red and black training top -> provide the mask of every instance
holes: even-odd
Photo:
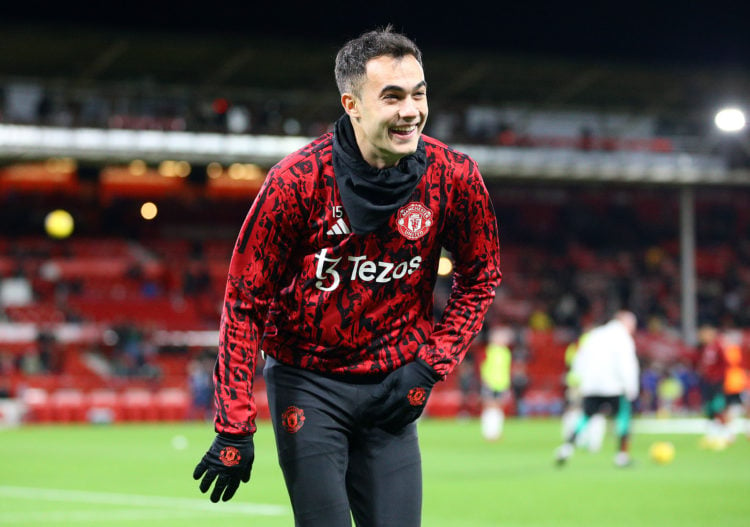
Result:
[[[217,410],[215,425],[217,432],[243,434],[254,433],[256,409],[253,394],[253,374],[259,349],[281,362],[321,373],[353,377],[387,373],[419,356],[445,377],[461,361],[481,326],[501,279],[497,223],[491,201],[475,162],[470,157],[424,135],[428,164],[426,173],[405,205],[375,232],[362,235],[352,233],[337,189],[332,166],[332,133],[325,134],[272,167],[242,226],[232,256],[221,317],[219,351],[214,375]],[[442,247],[453,255],[454,267],[452,291],[439,323],[434,323],[433,294]]]
[[[729,364],[726,357],[724,348],[718,338],[700,347],[697,361],[696,368],[701,378],[706,382],[710,384],[723,385]]]

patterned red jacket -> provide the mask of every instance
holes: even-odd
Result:
[[[253,374],[259,349],[285,364],[326,373],[352,376],[387,373],[419,356],[445,377],[463,358],[473,338],[478,334],[501,279],[497,222],[489,196],[474,160],[425,135],[428,169],[407,203],[376,232],[360,236],[351,233],[336,185],[332,164],[332,136],[329,132],[272,167],[242,226],[231,259],[222,313],[218,359],[215,370],[216,431],[231,433],[254,433],[256,409],[253,394]],[[433,317],[433,294],[442,246],[455,259],[452,292],[438,324]]]
[[[701,347],[700,348],[696,368],[702,380],[708,384],[723,385],[729,364],[727,360],[724,348],[719,338]]]

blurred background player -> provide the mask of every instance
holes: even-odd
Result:
[[[578,350],[587,338],[589,333],[587,328],[565,348],[565,358],[566,371],[565,380],[565,406],[562,416],[562,440],[570,436],[577,426],[583,414],[583,402],[580,390],[580,380],[577,374],[573,369],[573,363]],[[592,452],[597,452],[601,447],[606,431],[606,420],[602,414],[596,414],[589,419],[585,427],[576,437],[576,446],[586,448]]]
[[[707,420],[706,432],[701,440],[701,447],[720,450],[727,446],[729,438],[729,431],[726,425],[726,399],[724,388],[728,367],[728,363],[720,333],[714,325],[705,324],[700,327],[698,334],[699,343],[697,361],[695,368],[700,378],[700,387],[703,413]]]
[[[486,347],[485,356],[480,365],[481,392],[482,396],[481,428],[482,436],[489,441],[499,440],[502,436],[505,417],[503,406],[509,396],[509,390],[511,382],[511,366],[512,358],[510,346],[512,339],[512,330],[505,328],[493,328],[490,333],[488,343]]]
[[[633,337],[637,324],[637,319],[632,312],[623,310],[616,313],[612,320],[601,326],[592,329],[574,357],[572,370],[578,378],[580,392],[583,399],[583,413],[572,432],[556,452],[556,463],[562,466],[574,453],[577,439],[587,426],[594,415],[601,413],[615,418],[615,429],[618,441],[618,451],[614,459],[616,466],[626,466],[631,463],[629,447],[631,416],[631,402],[637,398],[639,391],[639,367]]]
[[[715,326],[708,324],[703,324],[699,330],[698,336],[699,346],[696,366],[695,368],[700,378],[702,409],[707,421],[706,431],[701,441],[701,447],[720,450],[727,446],[729,439],[729,431],[726,425],[726,399],[724,388],[728,367],[728,363],[720,333]]]
[[[743,431],[743,417],[745,413],[745,399],[748,386],[748,376],[743,363],[742,349],[739,343],[727,339],[724,352],[727,363],[724,384],[724,391],[726,399],[726,416],[729,440],[734,441],[737,433],[743,433],[747,435],[750,430],[746,427]]]

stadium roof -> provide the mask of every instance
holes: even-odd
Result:
[[[332,71],[336,44],[279,33],[276,37],[237,31],[188,31],[99,27],[61,22],[11,23],[7,20],[0,25],[3,36],[0,55],[0,79],[29,78],[71,82],[82,86],[112,82],[140,85],[189,86],[193,90],[281,90],[290,96],[335,93]],[[431,86],[431,101],[448,104],[468,102],[513,105],[532,105],[537,108],[569,107],[659,115],[663,118],[709,123],[713,112],[722,102],[744,98],[750,91],[750,72],[739,62],[702,64],[618,57],[602,58],[570,53],[563,56],[552,52],[531,52],[479,45],[463,48],[441,46],[436,40],[424,39],[425,65]]]
[[[626,12],[619,17],[602,13],[586,14],[567,10],[560,20],[550,19],[554,12],[531,16],[525,25],[511,13],[473,13],[466,22],[448,20],[436,25],[436,9],[409,21],[409,14],[388,13],[397,27],[416,39],[424,51],[432,107],[459,107],[472,104],[525,107],[537,110],[576,109],[658,116],[676,134],[695,134],[712,126],[712,114],[725,102],[745,102],[750,89],[750,70],[747,66],[748,39],[735,36],[740,12],[726,24],[728,15],[694,18],[708,22],[702,27],[679,11],[669,21],[652,6],[647,22],[660,25],[656,28],[629,26],[635,15]],[[147,9],[136,2],[128,2],[128,11],[112,14],[64,5],[44,6],[35,13],[0,17],[0,83],[16,79],[34,79],[86,88],[105,85],[133,91],[166,94],[173,90],[195,94],[275,93],[314,106],[338,106],[332,70],[335,52],[341,40],[373,26],[365,11],[350,19],[318,6],[323,15],[297,11],[294,5],[283,4],[284,17],[264,7],[263,13],[224,9],[221,1],[211,10],[188,3],[170,11],[170,2]],[[572,165],[568,159],[550,169],[552,176]],[[27,11],[33,10],[35,2],[26,1]],[[587,164],[581,173],[591,173]],[[536,153],[532,165],[540,161]]]

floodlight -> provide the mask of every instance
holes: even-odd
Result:
[[[714,118],[714,122],[718,129],[723,132],[732,133],[741,131],[745,128],[746,122],[745,114],[741,109],[734,107],[724,108],[717,112]]]

